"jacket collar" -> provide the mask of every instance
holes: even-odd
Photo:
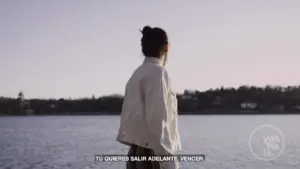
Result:
[[[152,63],[160,65],[162,65],[162,63],[161,59],[159,59],[155,57],[146,57],[144,61],[144,63]]]

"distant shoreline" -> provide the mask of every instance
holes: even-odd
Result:
[[[278,112],[274,113],[268,112],[240,112],[228,113],[208,112],[202,113],[204,112],[192,112],[188,113],[187,112],[183,113],[180,113],[177,115],[182,116],[203,116],[216,115],[220,115],[224,116],[229,115],[234,115],[238,116],[243,115],[300,115],[300,112]],[[12,115],[6,114],[0,115],[0,117],[16,117],[18,116],[23,117],[42,116],[120,116],[120,114],[101,113],[101,114],[98,112],[94,112],[96,113],[85,113],[87,114],[80,113],[76,114],[75,112],[74,114],[68,113],[50,114],[43,114],[25,115]],[[98,113],[100,114],[95,114]]]
[[[190,90],[185,90],[184,93],[176,94],[179,115],[259,115],[297,114],[300,114],[300,85],[296,86],[289,86],[285,87],[275,86],[258,87],[252,86],[241,86],[237,88],[226,88],[222,87],[217,89],[211,89],[206,91]],[[39,115],[63,116],[70,115],[119,115],[122,110],[124,100],[124,96],[120,95],[113,95],[103,96],[96,98],[93,94],[92,97],[75,99],[70,98],[68,99],[27,99],[22,91],[20,91],[16,98],[12,98],[0,97],[0,115],[16,116]]]

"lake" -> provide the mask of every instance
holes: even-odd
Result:
[[[180,154],[203,154],[207,157],[205,162],[188,162],[180,163],[182,169],[288,169],[293,169],[300,168],[300,116],[294,115],[218,115],[196,116],[180,115],[179,121],[183,150]],[[115,141],[115,139],[119,125],[119,116],[28,116],[26,117],[0,117],[0,169],[110,169],[125,168],[125,162],[94,162],[94,154],[126,154],[129,148],[122,145]],[[284,138],[284,146],[281,155],[272,161],[267,161],[261,160],[255,157],[250,150],[249,141],[251,133],[258,127],[264,125],[270,125],[274,126],[280,130]],[[262,147],[257,146],[259,142],[254,142],[254,152],[262,152]],[[254,136],[258,139],[258,134]]]

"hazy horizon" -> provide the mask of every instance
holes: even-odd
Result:
[[[89,99],[94,97],[95,98],[107,97],[116,96],[124,96],[124,92],[123,94],[121,93],[112,92],[112,93],[101,95],[97,96],[93,94],[88,96],[70,97],[32,97],[27,97],[25,92],[24,99],[25,98],[26,99],[51,99],[57,99],[55,100],[62,99],[69,99],[73,100],[80,99]],[[265,88],[269,86],[272,87],[280,87],[284,88],[293,87],[300,87],[300,85],[290,85],[286,86],[272,85],[261,86],[247,85],[241,85],[237,87],[223,86],[218,87],[214,88],[210,88],[206,90],[192,89],[184,89],[184,91],[180,92],[175,92],[178,94],[184,94],[185,90],[189,91],[188,92],[192,91],[193,92],[199,91],[201,92],[205,92],[213,90],[222,89],[220,88],[227,89],[231,89],[233,88],[237,90],[240,88],[238,87],[243,87],[245,86],[250,87]],[[24,95],[24,92],[21,90],[17,92],[15,96],[9,96],[7,97],[0,95],[0,99],[1,97],[8,98],[17,98],[20,92],[22,92]]]
[[[51,0],[38,1],[34,0],[20,1],[2,0],[0,4],[0,96],[16,97],[19,91],[23,91],[26,98],[76,98],[107,95],[115,93],[124,94],[125,85],[134,70],[144,59],[141,53],[140,44],[141,35],[139,29],[146,25],[164,28],[167,32],[171,42],[171,50],[167,67],[175,91],[180,93],[187,89],[204,90],[221,87],[237,87],[243,85],[265,86],[270,84],[284,86],[300,84],[300,80],[297,76],[300,71],[299,61],[300,51],[299,45],[300,35],[300,1],[294,0],[268,0],[260,1],[256,0],[248,1],[230,0],[225,2],[220,0],[210,1],[136,1],[130,0],[125,3],[121,1],[73,0],[49,1]]]

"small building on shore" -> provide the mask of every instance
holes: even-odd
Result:
[[[294,108],[294,110],[299,111],[300,111],[300,105],[296,105]]]
[[[26,115],[30,116],[33,115],[34,115],[34,110],[30,109],[26,109],[25,113],[26,111]]]
[[[258,110],[259,104],[255,102],[242,102],[240,105],[240,112],[245,112],[243,113],[252,112],[257,112]]]
[[[279,104],[275,106],[275,110],[279,111],[280,112],[286,111],[285,110],[285,106],[283,104]]]
[[[254,102],[243,102],[240,104],[240,108],[243,109],[254,110],[258,108],[258,103]]]
[[[220,95],[219,97],[218,95],[212,103],[213,106],[216,107],[221,106],[222,102]]]

